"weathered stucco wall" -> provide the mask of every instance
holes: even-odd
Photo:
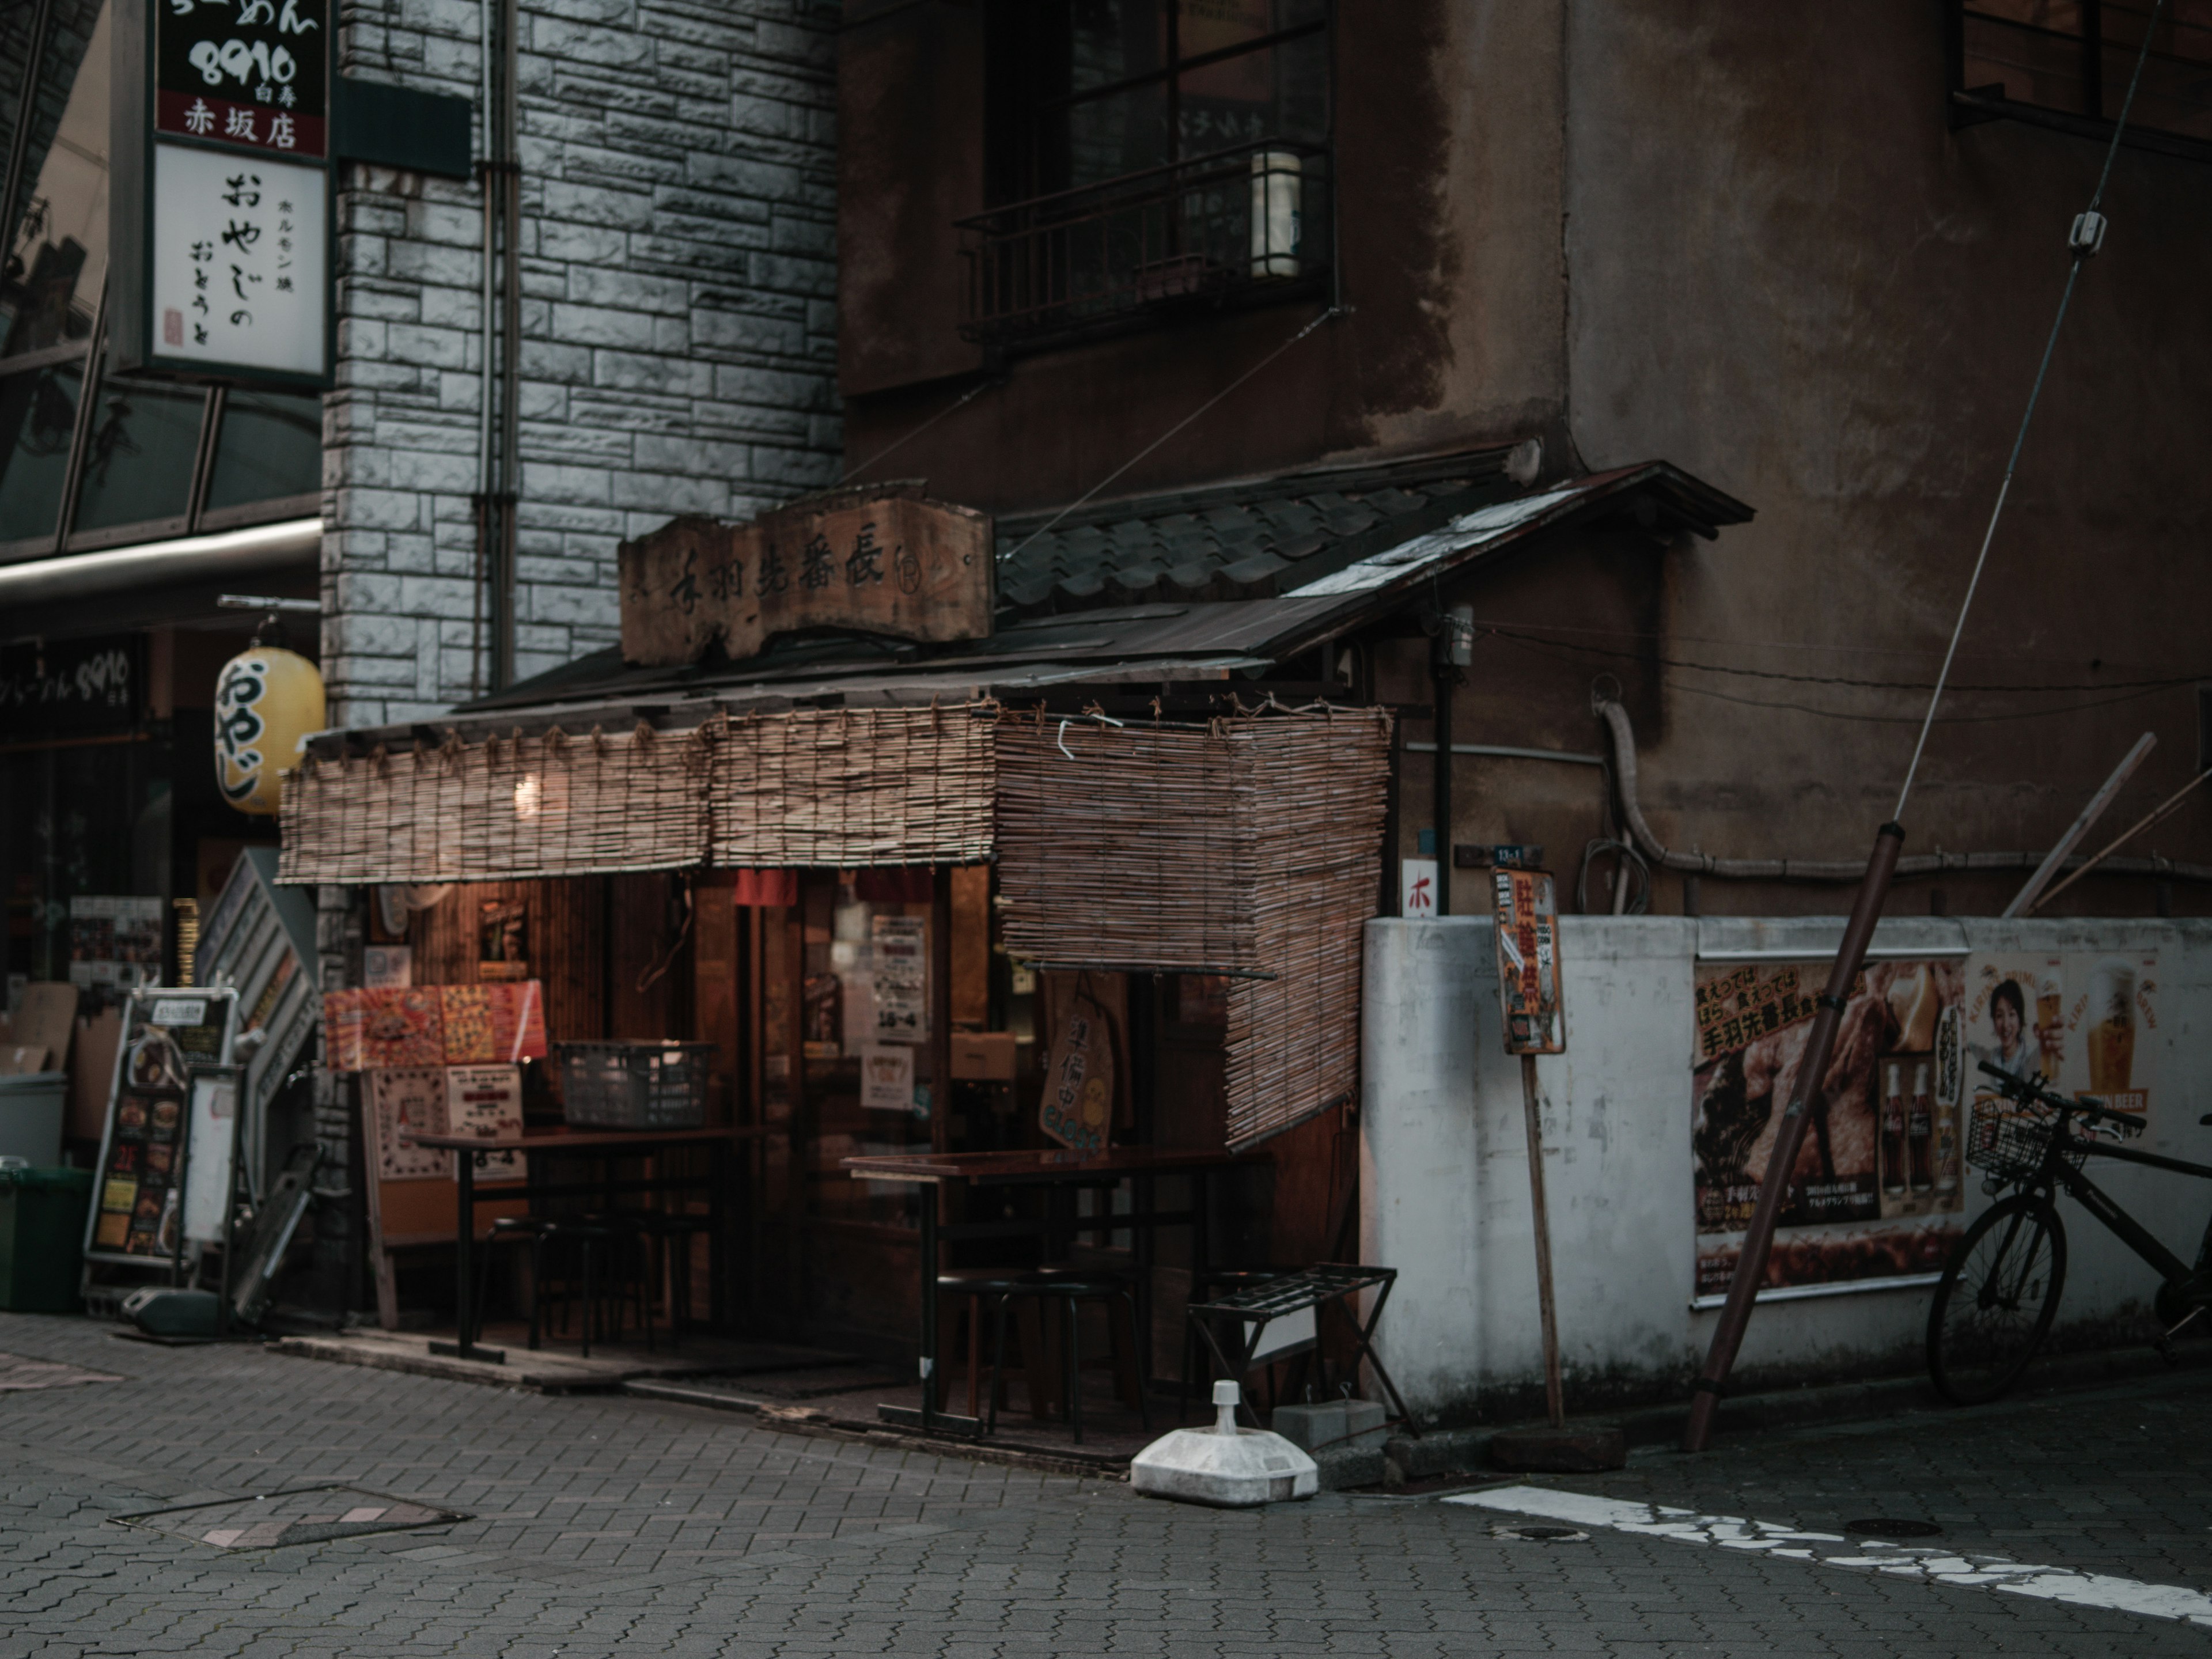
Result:
[[[1502,1052],[1492,930],[1486,918],[1370,921],[1366,930],[1361,1190],[1363,1257],[1401,1270],[1376,1344],[1410,1405],[1449,1420],[1514,1410],[1541,1389],[1541,1364],[1519,1063]],[[1695,1245],[1692,1084],[1693,961],[1698,949],[1835,948],[1838,919],[1564,918],[1568,1052],[1539,1060],[1556,1293],[1570,1398],[1675,1397],[1702,1361],[1717,1315],[1691,1310]],[[2212,1164],[2211,1079],[2198,1054],[2212,1018],[2212,926],[2203,922],[2029,922],[1892,919],[1877,932],[1876,946],[1987,951],[2158,951],[2160,1030],[2137,1038],[2157,1082],[2146,1150]],[[1760,1304],[1738,1362],[1741,1381],[1839,1381],[1917,1368],[1930,1292],[1913,1288]],[[2115,1320],[2144,1319],[2155,1275],[2069,1200],[2061,1200],[2070,1256],[2056,1342],[2085,1340]],[[2204,1215],[2203,1184],[2168,1172],[2100,1164],[2090,1176],[2185,1260],[2193,1259]],[[1969,1179],[1967,1219],[1991,1200]]]
[[[1570,298],[1568,412],[1580,457],[1595,469],[1662,455],[1755,506],[1757,521],[1666,556],[1665,654],[1796,679],[1670,670],[1659,719],[1644,731],[1644,807],[1662,840],[1728,856],[1860,857],[1890,810],[2014,435],[2067,271],[2066,235],[2105,159],[2101,143],[2004,122],[1948,131],[1941,7],[1899,0],[1817,10],[1654,0],[1577,0],[1569,7],[1565,239]],[[1958,683],[1907,818],[1914,850],[2046,848],[2140,732],[2156,730],[2161,746],[2111,814],[2116,830],[2197,769],[2196,693],[2212,575],[2200,553],[2212,520],[2212,477],[2202,465],[2212,323],[2198,296],[2212,246],[2207,165],[2124,149],[2105,203],[2112,232],[2082,278],[1957,666]],[[2212,799],[2199,799],[2136,850],[2212,860]],[[1805,908],[1818,895],[1704,883],[1703,908],[1754,914]],[[1953,908],[1996,908],[2002,896],[1952,882]],[[2154,908],[2148,883],[2106,902],[2139,915]],[[2056,689],[2033,696],[1971,690],[2035,684]],[[2203,890],[2181,889],[2180,908],[2203,909]]]
[[[1338,246],[1346,310],[1115,483],[1116,495],[1266,473],[1367,453],[1448,450],[1547,433],[1558,452],[1565,379],[1560,225],[1560,0],[1413,0],[1345,14],[1337,61]],[[866,460],[950,405],[984,368],[982,355],[957,341],[958,252],[951,219],[982,210],[981,35],[971,14],[943,5],[887,9],[851,0],[842,50],[840,351],[848,465]],[[901,447],[872,476],[927,476],[934,493],[1000,512],[1057,505],[1081,494],[1267,356],[1312,318],[1316,307],[1303,303],[1215,317],[1012,361],[1002,382]]]

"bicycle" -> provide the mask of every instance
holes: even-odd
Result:
[[[1984,1060],[1979,1070],[1997,1080],[1998,1098],[1978,1097],[1966,1148],[1966,1163],[1985,1173],[1987,1191],[2017,1188],[1984,1213],[1967,1231],[1945,1266],[1929,1313],[1926,1347],[1931,1378],[1939,1394],[1955,1405],[1981,1404],[1999,1398],[2014,1386],[2051,1328],[2063,1287],[2067,1259],[2065,1235],[2052,1195],[2064,1190],[2161,1274],[2154,1309],[2164,1330],[2159,1346],[2212,1310],[2212,1222],[2209,1222],[2193,1271],[2081,1172],[2089,1154],[2212,1179],[2212,1168],[2117,1145],[2143,1132],[2142,1119],[2012,1076]],[[2075,1119],[2112,1127],[2116,1139],[2095,1139],[2075,1132]]]

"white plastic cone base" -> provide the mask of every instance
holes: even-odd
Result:
[[[1218,1507],[1248,1507],[1315,1496],[1319,1488],[1319,1470],[1311,1457],[1288,1440],[1270,1431],[1240,1430],[1233,1420],[1239,1394],[1235,1382],[1224,1380],[1213,1385],[1218,1417],[1212,1429],[1177,1429],[1155,1442],[1133,1458],[1129,1469],[1131,1487],[1143,1494]]]

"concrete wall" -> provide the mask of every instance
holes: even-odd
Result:
[[[614,641],[616,543],[680,512],[744,515],[835,477],[841,437],[834,390],[833,6],[814,0],[526,0],[520,10],[523,335],[517,671],[526,677]],[[480,368],[481,199],[475,185],[354,166],[339,198],[339,380],[326,410],[324,665],[335,725],[405,720],[446,707],[470,693]],[[343,73],[477,98],[480,65],[477,6],[436,0],[348,0],[340,47]]]
[[[1397,1267],[1401,1275],[1380,1327],[1377,1346],[1411,1406],[1449,1421],[1512,1410],[1541,1390],[1541,1364],[1519,1062],[1502,1052],[1492,929],[1487,919],[1454,917],[1434,922],[1370,921],[1366,930],[1361,1182],[1363,1259]],[[1568,1048],[1538,1062],[1559,1322],[1571,1401],[1679,1395],[1705,1355],[1717,1314],[1690,1310],[1695,1241],[1691,1079],[1693,962],[1698,949],[1833,949],[1841,921],[1571,917],[1562,922]],[[2147,1150],[2212,1164],[2211,1076],[2194,1055],[2212,1020],[2212,923],[2015,922],[1898,919],[1881,924],[1877,948],[2160,951],[2160,1030],[2140,1051],[2158,1068]],[[1917,1369],[1930,1292],[1910,1288],[1760,1304],[1738,1362],[1741,1381],[1835,1381]],[[2155,1275],[2071,1200],[2061,1200],[2071,1255],[2056,1341],[2087,1340],[2112,1321],[2143,1317]],[[2168,1172],[2093,1164],[2091,1176],[2185,1260],[2192,1260],[2212,1197],[2212,1186]],[[1968,1220],[1990,1201],[1970,1180]]]

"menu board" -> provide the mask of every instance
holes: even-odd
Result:
[[[548,1049],[541,981],[526,980],[509,983],[363,988],[326,993],[324,997],[327,1060],[331,1070],[344,1072],[453,1065],[510,1063],[545,1057]]]
[[[102,1144],[96,1204],[91,1218],[86,1252],[94,1259],[126,1261],[165,1259],[171,1255],[184,1174],[187,1102],[193,1066],[226,1063],[232,1034],[234,999],[229,992],[140,988],[128,999]]]

